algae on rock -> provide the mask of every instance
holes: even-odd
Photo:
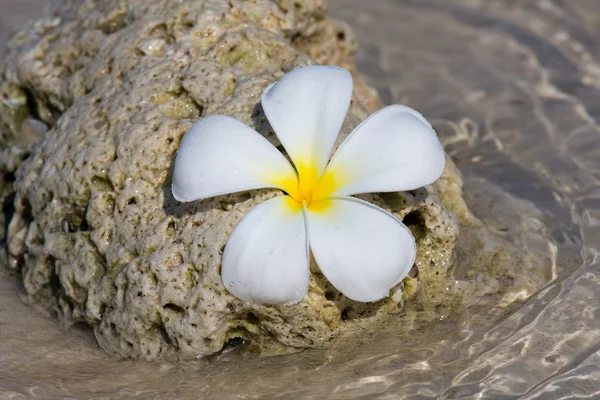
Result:
[[[91,325],[99,344],[108,352],[123,357],[156,359],[173,353],[187,359],[217,353],[231,338],[244,337],[262,352],[283,352],[300,348],[325,346],[345,329],[401,312],[405,302],[426,313],[435,313],[438,306],[463,302],[463,290],[448,290],[458,258],[459,226],[479,229],[482,236],[506,244],[472,217],[462,202],[461,178],[449,159],[444,177],[426,190],[363,196],[402,218],[417,238],[418,256],[413,272],[390,298],[371,304],[356,303],[339,294],[312,264],[309,294],[296,306],[270,306],[243,303],[226,292],[220,277],[220,260],[227,238],[242,216],[254,205],[281,193],[274,190],[253,191],[184,204],[174,201],[170,191],[170,172],[181,138],[194,121],[209,114],[229,115],[247,123],[279,146],[259,104],[262,89],[295,67],[316,63],[337,63],[354,70],[350,60],[356,46],[348,28],[325,18],[325,0],[296,1],[192,0],[180,3],[167,0],[77,0],[54,7],[48,17],[26,26],[14,36],[0,70],[0,138],[3,148],[1,194],[9,222],[1,263],[21,274],[29,302],[46,309],[65,322]],[[381,103],[357,75],[354,99],[343,127],[340,140]],[[25,135],[29,120],[48,125],[50,131],[34,130],[35,135]],[[513,279],[514,270],[498,267],[494,279]],[[476,272],[486,276],[488,263],[482,262]]]

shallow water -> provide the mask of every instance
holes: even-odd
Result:
[[[357,64],[387,103],[405,103],[417,108],[434,122],[447,149],[465,176],[465,195],[472,210],[489,225],[501,232],[521,223],[546,225],[552,234],[550,249],[558,277],[538,294],[509,309],[470,311],[432,323],[408,337],[394,326],[337,343],[330,351],[313,350],[287,356],[260,358],[239,354],[233,349],[211,359],[177,364],[118,361],[105,356],[86,331],[65,330],[20,302],[20,289],[13,278],[0,274],[0,398],[222,398],[301,397],[324,398],[535,398],[546,399],[600,396],[600,278],[598,272],[598,250],[600,246],[600,141],[597,120],[600,115],[600,66],[596,58],[600,53],[600,12],[593,12],[595,0],[564,1],[556,0],[466,0],[460,1],[436,0],[393,1],[331,0],[331,14],[351,23],[362,45]],[[0,3],[0,10],[10,9],[15,18],[0,18],[0,27],[14,26],[36,0]],[[33,16],[40,11],[33,7],[29,10]]]

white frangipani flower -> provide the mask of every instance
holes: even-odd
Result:
[[[353,85],[350,73],[341,67],[308,66],[293,70],[265,89],[262,95],[262,106],[269,121],[292,161],[294,166],[264,137],[246,125],[230,117],[217,115],[205,117],[193,125],[183,138],[175,161],[172,190],[176,200],[187,202],[237,192],[261,188],[278,188],[287,194],[266,201],[251,209],[233,231],[225,247],[222,262],[222,277],[225,287],[235,296],[243,300],[271,304],[296,304],[307,294],[309,283],[309,247],[323,275],[342,293],[355,301],[369,302],[381,299],[409,273],[416,256],[415,241],[408,228],[394,216],[374,205],[350,196],[362,193],[412,190],[434,182],[442,175],[445,161],[443,150],[433,129],[421,114],[406,106],[391,105],[373,114],[352,132],[329,161],[332,150],[350,103]]]

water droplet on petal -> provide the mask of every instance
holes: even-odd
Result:
[[[272,248],[270,249],[269,250],[269,254],[273,254],[274,253],[274,249]]]

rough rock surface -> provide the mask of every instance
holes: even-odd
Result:
[[[226,114],[246,122],[279,145],[259,105],[260,94],[267,85],[295,67],[315,63],[336,63],[350,68],[355,45],[349,29],[326,18],[324,0],[296,1],[193,0],[182,2],[163,0],[78,0],[56,7],[46,18],[27,26],[13,38],[0,70],[1,193],[8,225],[2,263],[21,274],[29,302],[56,314],[61,321],[91,325],[99,344],[110,353],[125,357],[156,359],[173,353],[187,359],[216,353],[233,338],[244,338],[262,352],[281,352],[301,348],[325,346],[344,330],[402,311],[407,301],[410,310],[426,316],[484,296],[497,295],[509,303],[521,293],[533,293],[547,277],[537,271],[539,262],[474,218],[462,203],[461,178],[449,159],[444,176],[432,187],[411,192],[363,196],[404,220],[418,240],[418,256],[413,273],[389,298],[370,305],[350,301],[329,285],[313,264],[309,294],[297,306],[281,307],[244,304],[227,293],[220,279],[220,259],[225,242],[238,221],[253,206],[280,193],[270,190],[236,194],[187,204],[176,203],[170,192],[170,171],[181,137],[196,119],[209,114]],[[342,130],[346,134],[380,104],[357,76],[355,98]],[[456,266],[464,278],[459,285],[451,285]],[[520,275],[514,272],[515,259],[521,263]]]

